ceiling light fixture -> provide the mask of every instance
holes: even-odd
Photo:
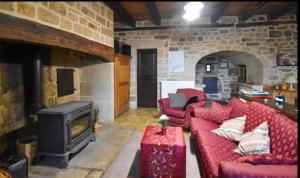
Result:
[[[198,18],[199,18],[200,14],[200,10],[204,7],[204,4],[201,2],[191,2],[187,3],[184,7],[185,12],[183,16],[182,17],[187,20],[190,21],[192,21]]]

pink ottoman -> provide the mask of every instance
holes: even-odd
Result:
[[[186,178],[186,145],[183,132],[181,127],[167,127],[167,131],[163,136],[161,133],[161,126],[147,126],[142,139],[141,144],[141,177],[144,178],[148,177],[159,178],[164,178],[168,177],[173,178]]]

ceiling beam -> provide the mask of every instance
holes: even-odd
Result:
[[[116,32],[129,31],[133,31],[152,30],[173,29],[187,29],[187,27],[190,28],[216,28],[233,27],[240,28],[258,26],[276,25],[289,24],[297,24],[297,21],[293,20],[294,21],[275,21],[257,22],[244,23],[234,24],[217,24],[219,23],[211,24],[207,24],[191,25],[187,26],[185,25],[167,26],[162,26],[144,27],[126,28],[114,28],[115,33]]]
[[[215,24],[217,20],[223,15],[229,4],[229,2],[225,2],[227,1],[221,3],[219,8],[217,9],[217,13],[211,16],[211,21],[212,25],[214,22]]]
[[[246,21],[247,20],[253,15],[260,9],[268,3],[267,1],[260,1],[262,2],[258,2],[251,6],[243,13],[239,16],[239,21],[242,22]]]
[[[278,9],[267,14],[268,20],[275,20],[285,15],[289,12],[290,12],[296,8],[297,6],[297,2],[288,2],[290,3],[286,3],[288,4],[282,8]]]
[[[149,1],[145,2],[145,3],[147,7],[149,12],[152,19],[152,22],[156,25],[161,25],[161,20],[159,12],[156,5],[154,1]]]
[[[104,3],[112,9],[114,13],[115,13],[125,22],[130,26],[132,27],[136,27],[136,22],[132,16],[130,15],[129,14],[122,6],[119,2],[108,1],[104,1]]]

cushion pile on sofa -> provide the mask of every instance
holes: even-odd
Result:
[[[195,114],[195,117],[191,118],[191,135],[194,139],[196,144],[196,148],[200,156],[204,171],[207,177],[297,177],[297,150],[298,146],[297,135],[297,123],[291,120],[274,109],[254,101],[249,104],[243,102],[237,98],[233,98],[227,107],[232,108],[228,118],[223,118],[223,122],[227,122],[227,120],[243,116],[247,116],[244,127],[244,134],[252,131],[260,125],[265,126],[263,123],[265,122],[268,128],[269,144],[269,154],[257,154],[256,152],[245,155],[240,154],[234,151],[234,150],[238,148],[239,141],[234,141],[220,136],[211,131],[217,129],[221,126],[220,120],[212,118],[219,115],[214,113],[217,109],[209,108],[198,108],[194,110]]]

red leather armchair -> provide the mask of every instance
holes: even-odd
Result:
[[[186,111],[181,110],[184,108],[170,108],[170,99],[168,98],[163,98],[158,100],[158,101],[160,108],[161,114],[164,114],[168,116],[170,125],[183,127],[185,128],[189,128],[190,126],[190,121],[192,116],[194,116],[194,107],[204,107],[206,103],[206,95],[201,91],[194,89],[190,88],[186,88],[184,89],[179,89],[175,92],[178,93],[183,93],[186,95],[186,99],[188,100],[192,97],[194,96],[198,96],[198,98],[199,102],[190,104],[187,106]]]

